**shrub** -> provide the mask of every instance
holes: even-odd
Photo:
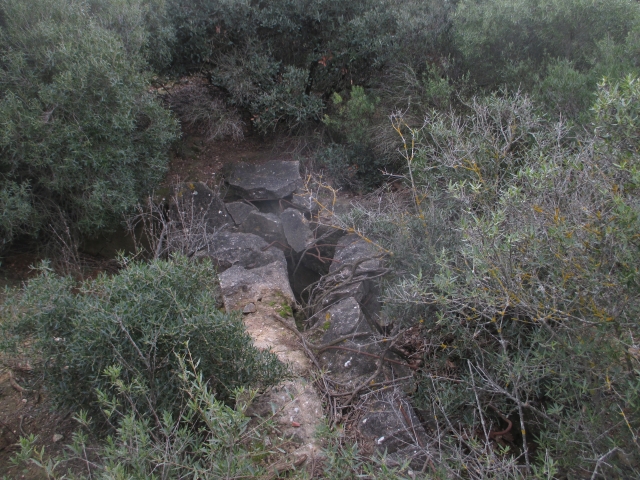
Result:
[[[422,350],[424,366],[414,399],[430,423],[433,444],[451,476],[473,471],[479,476],[529,474],[546,470],[550,476],[637,477],[640,454],[635,438],[640,419],[638,324],[640,273],[637,236],[640,214],[636,165],[638,81],[630,78],[618,85],[601,84],[594,110],[595,134],[572,139],[563,123],[552,124],[536,114],[534,104],[520,93],[471,101],[469,114],[435,113],[428,116],[423,129],[412,128],[394,116],[395,127],[403,134],[412,202],[351,216],[395,252],[394,261],[401,274],[386,290],[388,315],[409,325],[420,319],[424,337]]]
[[[516,84],[534,81],[534,73],[540,73],[546,59],[561,58],[573,62],[581,69],[587,67],[598,42],[608,37],[617,43],[623,43],[627,35],[638,22],[638,8],[636,2],[625,0],[617,0],[613,2],[581,0],[520,0],[516,1],[494,0],[463,0],[459,5],[453,20],[456,42],[462,52],[467,68],[471,69],[473,77],[481,85],[496,85],[505,81]],[[511,66],[520,65],[530,74],[529,78],[505,77]]]
[[[65,405],[92,409],[109,397],[121,398],[110,405],[112,411],[124,416],[133,411],[143,413],[168,411],[174,413],[181,402],[181,384],[178,377],[180,357],[190,352],[209,386],[219,400],[228,400],[235,388],[266,386],[278,381],[286,371],[273,353],[255,350],[239,315],[228,315],[219,311],[216,301],[216,272],[210,261],[195,263],[183,257],[175,257],[168,261],[156,260],[148,264],[130,263],[118,275],[100,277],[77,285],[69,278],[58,277],[45,266],[41,267],[41,274],[30,282],[20,294],[3,306],[5,334],[17,344],[28,339],[32,355],[40,360],[46,383],[56,402]],[[122,394],[128,392],[129,399],[123,403]],[[117,379],[120,387],[114,388]]]
[[[236,110],[227,107],[221,97],[215,94],[207,84],[194,84],[176,88],[169,96],[169,104],[181,122],[184,129],[203,136],[208,141],[213,141],[227,137],[231,137],[235,141],[243,140],[244,134],[243,130],[244,124]]]
[[[366,190],[379,186],[382,180],[382,170],[390,164],[392,156],[386,155],[377,155],[375,151],[375,140],[373,135],[377,109],[380,99],[366,93],[363,87],[353,86],[346,101],[337,93],[332,94],[333,111],[323,117],[323,122],[328,128],[329,136],[333,142],[317,151],[315,158],[319,165],[327,170],[335,185],[339,187],[347,186],[359,190]]]
[[[3,211],[0,235],[4,244],[23,233],[36,235],[52,224],[66,223],[75,233],[88,234],[111,225],[159,181],[166,171],[168,146],[177,136],[176,124],[148,90],[148,78],[141,71],[143,64],[133,43],[129,52],[118,34],[101,26],[82,1],[38,0],[27,3],[15,0],[1,0],[0,5],[0,52],[2,56],[0,110],[3,120],[0,130],[0,197],[7,209]]]
[[[448,14],[452,6],[444,0],[402,2],[362,0],[347,3],[334,0],[280,0],[269,2],[202,0],[197,2],[174,0],[170,9],[177,33],[174,55],[173,71],[204,71],[211,74],[212,84],[225,89],[230,103],[250,111],[255,124],[263,133],[272,129],[277,124],[293,127],[319,119],[323,105],[333,93],[348,90],[353,84],[371,86],[388,66],[402,62],[424,64],[425,56],[433,53],[440,38],[446,31]]]
[[[530,92],[539,92],[543,105],[554,114],[580,123],[589,122],[588,110],[593,101],[591,94],[602,76],[621,79],[625,74],[636,71],[637,66],[636,31],[640,22],[640,10],[637,3],[630,0],[617,0],[613,2],[582,0],[560,1],[556,0],[516,1],[490,0],[461,1],[452,20],[459,69],[470,72],[470,79],[481,87],[494,91],[505,84],[514,89],[520,88]]]

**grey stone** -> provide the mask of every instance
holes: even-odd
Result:
[[[295,299],[289,283],[286,262],[282,261],[277,261],[264,266],[252,269],[248,269],[236,264],[219,275],[222,296],[225,307],[227,311],[242,309],[248,303],[256,303],[270,292],[276,291],[283,297],[283,302],[287,302],[291,305],[295,304]]]
[[[276,200],[284,198],[296,191],[303,184],[299,172],[299,161],[271,161],[260,165],[240,163],[233,166],[229,176],[228,181],[232,191],[247,200]]]
[[[337,288],[331,291],[322,301],[322,308],[325,308],[340,301],[341,300],[352,296],[358,303],[362,302],[368,292],[369,282],[360,281],[356,283]]]
[[[340,238],[338,242],[329,272],[340,274],[335,277],[346,280],[352,276],[370,277],[379,274],[382,270],[381,252],[372,244],[354,234]],[[365,313],[370,318],[377,318],[381,307],[379,300],[379,286],[375,279],[364,278],[362,288],[355,294]],[[328,302],[332,301],[341,293],[337,289],[331,298],[327,298]]]
[[[358,423],[358,430],[364,439],[373,445],[374,449],[381,453],[385,452],[392,458],[401,463],[408,458],[413,466],[423,466],[426,453],[423,446],[427,444],[427,437],[424,429],[407,398],[402,392],[392,389],[378,392],[373,400],[366,403],[364,413]]]
[[[296,252],[302,252],[312,245],[314,241],[313,233],[309,227],[309,223],[305,217],[299,211],[292,208],[288,208],[280,216],[283,229],[288,245]]]
[[[292,381],[287,381],[275,387],[270,388],[267,392],[257,398],[244,413],[251,418],[250,427],[271,418],[278,425],[279,435],[292,441],[295,446],[313,444],[317,434],[316,430],[320,424],[323,413],[323,408],[321,400],[311,384],[306,380],[299,378]]]
[[[310,213],[314,213],[318,211],[319,207],[316,196],[312,192],[306,191],[302,189],[297,189],[293,194],[290,202],[292,206],[299,210],[303,212]]]
[[[171,216],[174,221],[180,222],[186,219],[191,222],[201,216],[206,223],[207,228],[207,232],[212,233],[233,222],[223,202],[218,195],[205,184],[201,182],[186,182],[175,187],[170,202],[170,207],[169,211]]]
[[[241,225],[247,217],[252,211],[258,211],[257,207],[248,203],[244,202],[234,202],[226,204],[227,211],[231,216],[236,225]]]
[[[330,308],[320,320],[326,330],[322,338],[321,344],[333,343],[320,354],[319,361],[322,367],[327,369],[331,378],[342,384],[352,387],[362,381],[363,377],[372,375],[377,369],[377,358],[381,351],[374,334],[363,313],[357,301],[353,298],[347,298]],[[342,337],[347,337],[342,342],[334,343]]]
[[[273,214],[269,213],[264,213],[256,211],[251,211],[240,227],[241,232],[254,234],[264,239],[269,243],[278,242],[282,244],[286,244],[286,240],[280,218]]]
[[[286,264],[286,260],[282,251],[275,248],[268,248],[266,241],[255,234],[223,232],[216,233],[213,237],[209,249],[198,252],[195,256],[197,258],[207,257],[211,259],[216,266],[221,270],[225,270],[235,265],[241,266],[250,269],[264,266],[277,261]]]
[[[53,437],[53,442],[57,442],[56,443],[64,439],[64,436],[61,434],[54,434]]]
[[[341,337],[353,334],[358,334],[373,333],[358,303],[354,298],[350,297],[345,299],[331,307],[327,312],[326,321],[330,322],[330,326],[326,331],[322,339],[323,343],[331,342]],[[366,343],[361,341],[357,341],[357,343]]]
[[[379,257],[380,253],[375,246],[354,234],[352,234],[341,238],[338,242],[335,252],[333,261],[330,267],[330,272],[343,271],[350,274],[352,265],[358,264],[355,273],[356,275],[367,274],[374,274],[380,271],[382,263]]]
[[[257,310],[257,308],[255,304],[253,303],[249,303],[244,307],[243,312],[244,314],[255,313]]]

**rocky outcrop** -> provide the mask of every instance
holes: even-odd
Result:
[[[270,161],[261,165],[242,163],[234,165],[228,177],[228,183],[233,193],[245,199],[253,201],[258,200],[278,200],[289,196],[302,186],[302,180],[299,173],[299,162],[293,161]]]
[[[190,194],[191,205],[215,226],[205,249],[198,251],[194,257],[209,257],[218,266],[222,298],[226,311],[241,311],[247,330],[258,348],[271,350],[290,367],[294,377],[261,395],[247,411],[255,423],[272,416],[281,433],[296,445],[295,455],[312,457],[319,453],[314,431],[323,421],[323,408],[320,395],[310,381],[315,367],[310,358],[325,372],[325,378],[341,398],[351,397],[361,414],[355,424],[360,438],[368,444],[367,449],[387,453],[387,459],[401,461],[408,460],[422,468],[426,435],[405,394],[412,388],[409,364],[388,344],[388,326],[381,320],[378,279],[385,271],[381,254],[373,244],[353,234],[347,236],[314,213],[317,202],[312,195],[300,192],[299,165],[295,162],[270,162],[261,166],[237,164],[228,180],[231,192],[244,200],[225,204],[202,185],[181,187],[184,195]],[[325,274],[322,295],[313,303],[310,340],[316,355],[310,355],[292,318],[296,301],[289,278],[306,278],[307,284],[319,273]]]
[[[246,202],[232,202],[226,204],[227,211],[231,216],[236,225],[240,225],[244,222],[248,215],[252,212],[259,212],[258,208],[253,205]]]
[[[195,258],[210,258],[214,264],[218,267],[219,271],[223,271],[233,266],[237,266],[251,269],[265,266],[274,262],[286,265],[286,261],[283,252],[277,249],[269,248],[265,240],[256,235],[244,233],[222,231],[212,236],[209,245],[208,249],[197,252]]]
[[[308,220],[297,210],[290,208],[284,211],[280,216],[284,235],[289,246],[296,252],[302,252],[310,247],[314,241],[314,235],[310,228]]]
[[[225,205],[219,196],[205,184],[201,182],[189,182],[178,185],[174,190],[169,207],[169,212],[170,216],[174,222],[191,224],[203,221],[206,227],[207,232],[212,233],[219,230],[232,222]]]

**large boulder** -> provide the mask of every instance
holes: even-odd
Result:
[[[249,269],[261,267],[274,262],[279,262],[286,265],[286,261],[282,251],[275,248],[270,248],[264,239],[253,234],[224,232],[216,233],[211,239],[208,249],[200,251],[194,256],[197,258],[209,257],[221,272],[235,265]]]
[[[299,171],[299,161],[271,161],[260,165],[244,163],[239,163],[233,166],[228,177],[228,183],[232,192],[247,200],[278,200],[291,195],[302,186],[302,180]]]
[[[313,233],[310,228],[308,221],[300,211],[290,208],[284,211],[280,216],[280,218],[285,236],[288,244],[294,251],[301,252],[313,245],[314,241]]]
[[[384,389],[373,395],[362,407],[364,412],[359,421],[357,427],[365,443],[372,445],[374,450],[381,454],[386,453],[391,461],[400,464],[407,460],[416,468],[423,467],[426,459],[426,451],[424,447],[427,443],[426,431],[415,413],[405,394],[396,389]]]
[[[180,184],[174,188],[173,194],[169,206],[169,215],[173,221],[183,225],[188,228],[193,228],[197,223],[204,222],[207,233],[212,233],[219,230],[225,226],[232,223],[232,220],[228,213],[224,203],[215,192],[202,182],[188,182]]]
[[[241,202],[235,202],[227,203],[226,206],[228,212],[231,216],[236,225],[241,225],[251,212],[258,211],[258,208],[253,205],[246,202],[239,201]]]
[[[257,211],[251,211],[247,216],[240,227],[241,232],[250,233],[258,236],[270,243],[277,242],[283,246],[286,246],[286,239],[283,228],[282,223],[280,218],[274,214],[270,213],[264,213]]]

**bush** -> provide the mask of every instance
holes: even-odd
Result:
[[[628,34],[639,21],[637,3],[629,0],[604,1],[576,0],[520,0],[516,1],[494,0],[463,0],[459,5],[453,20],[456,40],[465,60],[465,65],[471,69],[473,78],[481,85],[495,85],[506,81],[514,84],[532,82],[546,60],[560,58],[573,62],[581,69],[588,67],[598,42],[607,38],[619,44],[624,42]],[[531,74],[529,78],[506,77],[512,66],[519,66]]]
[[[212,84],[227,90],[229,103],[250,111],[256,126],[264,133],[279,123],[290,128],[319,119],[323,105],[333,93],[348,90],[353,85],[372,86],[388,66],[403,62],[424,64],[425,56],[434,53],[439,40],[446,30],[450,3],[442,0],[401,2],[362,0],[347,3],[334,0],[281,0],[269,2],[202,0],[197,2],[174,0],[170,9],[177,34],[174,52],[173,71],[205,71],[211,74]]]
[[[376,456],[370,459],[358,451],[358,445],[345,442],[342,430],[329,431],[325,426],[318,430],[318,440],[324,447],[313,461],[302,466],[297,461],[306,459],[305,454],[293,459],[285,454],[289,439],[279,437],[276,423],[269,416],[253,422],[243,414],[253,399],[254,391],[236,391],[239,400],[234,410],[216,399],[192,361],[187,357],[180,359],[179,377],[185,396],[184,406],[176,416],[167,413],[160,415],[160,425],[153,427],[153,422],[134,411],[122,419],[116,432],[97,447],[86,431],[91,421],[83,411],[75,417],[83,429],[75,433],[65,456],[49,459],[44,450],[35,447],[36,439],[33,435],[19,439],[20,450],[11,460],[17,464],[24,462],[34,464],[52,479],[74,463],[84,465],[80,475],[68,472],[71,478],[111,479],[122,478],[141,480],[152,478],[195,478],[208,480],[244,478],[275,478],[279,476],[301,480],[310,479],[317,462],[321,464],[323,478],[334,480],[361,478],[387,480],[399,480],[409,478],[403,473],[408,470],[407,465],[391,466],[388,458]]]
[[[227,137],[231,137],[235,141],[243,140],[244,134],[243,129],[244,123],[235,109],[227,108],[220,96],[215,94],[207,84],[195,84],[176,88],[171,93],[168,100],[169,105],[181,122],[184,129],[203,136],[206,141],[213,141]]]
[[[521,0],[517,1],[491,0],[465,0],[460,3],[452,20],[459,65],[462,71],[469,71],[471,80],[484,89],[495,90],[506,84],[513,89],[521,88],[529,92],[539,92],[546,107],[555,114],[583,123],[588,121],[588,110],[593,100],[591,94],[600,78],[607,76],[618,79],[637,68],[637,49],[630,46],[636,42],[636,31],[640,22],[640,9],[636,1],[618,0],[612,2],[584,0]]]
[[[332,140],[330,144],[316,152],[315,159],[319,166],[326,169],[337,187],[350,187],[361,191],[366,190],[379,186],[383,179],[382,170],[392,162],[393,155],[380,155],[375,152],[375,140],[373,136],[377,110],[380,99],[366,93],[363,87],[353,86],[350,91],[346,102],[339,93],[334,93],[332,97],[333,103],[333,110],[324,116],[323,122],[328,128],[329,136]]]
[[[228,315],[219,311],[216,301],[216,273],[210,261],[195,263],[183,257],[175,257],[168,261],[157,260],[148,264],[130,263],[118,274],[110,277],[105,275],[78,285],[70,278],[58,277],[45,266],[41,267],[41,274],[30,282],[20,294],[3,306],[4,328],[7,337],[19,345],[27,339],[31,354],[40,359],[46,382],[55,402],[64,405],[92,409],[109,397],[121,398],[110,405],[113,412],[125,417],[130,412],[173,412],[181,404],[180,359],[189,351],[209,386],[219,400],[229,400],[235,388],[268,386],[282,378],[286,370],[273,353],[255,350],[239,315]],[[122,403],[122,395],[128,392],[129,400]],[[113,388],[117,378],[120,387]]]
[[[102,26],[82,1],[36,0],[27,3],[16,0],[1,0],[0,8],[0,53],[2,57],[0,111],[3,120],[0,130],[0,200],[5,207],[0,224],[2,242],[6,244],[20,234],[37,235],[52,225],[66,224],[75,233],[90,234],[109,226],[157,184],[166,171],[168,146],[177,136],[177,125],[149,91],[148,77],[142,72],[144,63],[138,51],[145,42],[133,39],[126,45],[122,39],[126,32],[117,33]]]
[[[473,100],[468,115],[430,113],[423,129],[412,128],[396,115],[394,125],[403,136],[412,202],[351,216],[354,221],[393,251],[399,278],[386,289],[388,316],[411,325],[418,319],[424,335],[422,353],[425,366],[414,399],[431,425],[434,445],[451,475],[474,470],[481,476],[542,474],[575,477],[637,477],[640,454],[635,438],[640,421],[640,395],[637,315],[640,310],[640,269],[637,233],[640,229],[637,156],[638,139],[637,80],[630,78],[618,85],[601,84],[594,110],[595,134],[571,139],[565,125],[548,123],[526,96],[515,94]]]

